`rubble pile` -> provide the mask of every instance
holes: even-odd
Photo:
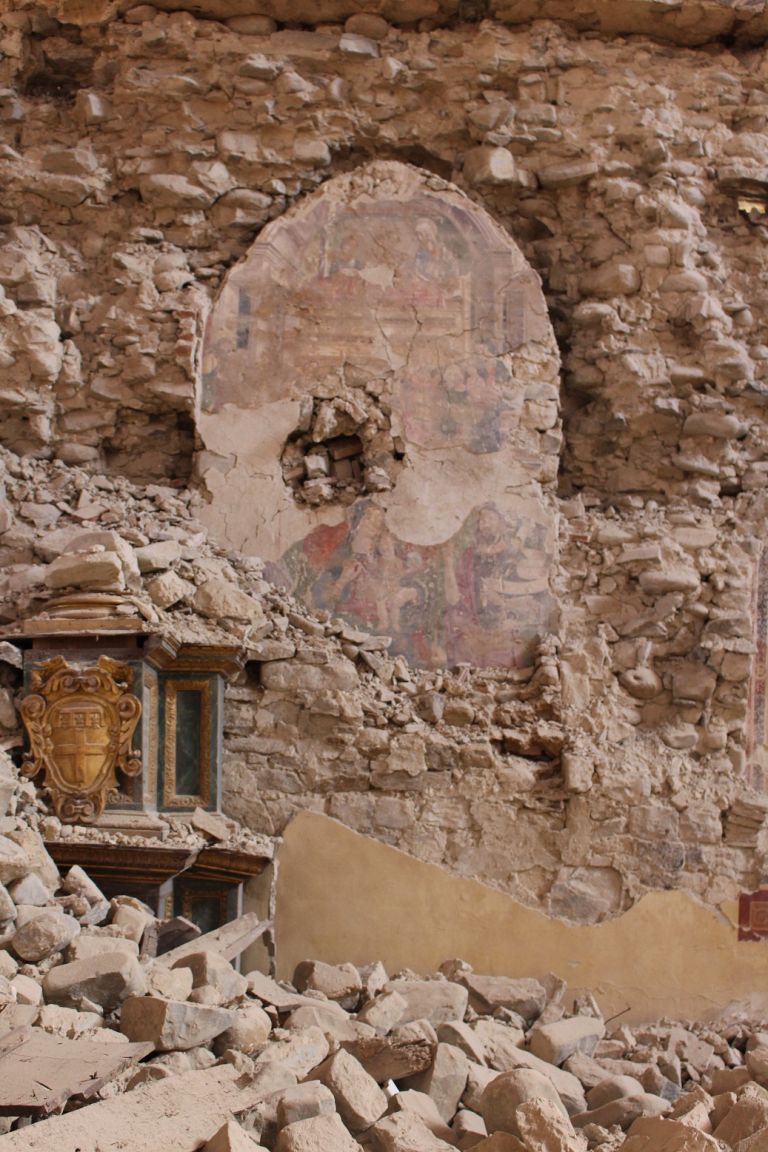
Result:
[[[573,589],[580,593],[590,622],[572,617],[564,640],[543,636],[533,665],[517,668],[414,669],[389,650],[389,637],[367,634],[327,612],[313,612],[268,580],[261,560],[216,546],[196,518],[199,496],[187,489],[92,474],[62,462],[22,458],[1,447],[0,622],[9,636],[29,617],[54,618],[73,591],[120,598],[118,613],[132,614],[140,627],[184,642],[241,645],[246,668],[227,689],[224,729],[224,792],[226,812],[262,836],[277,837],[294,814],[310,807],[418,857],[503,889],[564,919],[595,923],[627,908],[650,888],[684,887],[714,905],[758,883],[766,846],[765,797],[743,785],[746,700],[752,645],[748,637],[749,557],[725,532],[732,518],[618,507],[589,521],[583,497],[564,502],[564,533]],[[20,687],[20,652],[7,641],[0,648],[0,748],[19,749],[23,738],[15,699]],[[679,637],[653,648],[647,629]],[[689,591],[667,591],[684,568]],[[647,591],[654,570],[663,584],[657,594]],[[53,838],[94,834],[50,829]],[[188,837],[187,824],[168,835]],[[517,828],[511,856],[509,823]]]
[[[131,1095],[150,1130],[173,1099],[186,1120],[162,1146],[177,1151],[240,1152],[260,1146],[273,1152],[352,1152],[361,1146],[374,1152],[467,1152],[576,1152],[672,1148],[687,1152],[753,1152],[768,1138],[768,1030],[746,1020],[719,1026],[670,1020],[631,1026],[603,1018],[591,994],[569,999],[564,981],[555,976],[515,978],[477,974],[462,960],[449,961],[426,980],[407,970],[390,976],[379,961],[362,966],[306,960],[297,966],[290,985],[256,971],[240,974],[231,962],[267,925],[255,925],[252,913],[202,937],[189,924],[187,940],[162,951],[165,927],[142,902],[126,895],[107,900],[81,867],[72,867],[61,879],[38,833],[24,817],[25,794],[6,770],[8,809],[0,835],[0,1108],[4,1130],[0,1147],[36,1149],[36,1131],[50,1148],[69,1136],[85,1106],[84,1130],[99,1148],[150,1148],[124,1119]],[[46,1055],[48,1045],[66,1064],[57,1096],[39,1061],[23,1060],[29,1045]],[[98,1051],[100,1064],[83,1087],[84,1072]],[[30,1102],[29,1075],[36,1085]]]

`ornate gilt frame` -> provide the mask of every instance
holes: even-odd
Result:
[[[211,680],[203,679],[167,679],[164,686],[165,708],[163,776],[163,807],[173,807],[210,806],[211,766]],[[176,772],[177,696],[179,691],[200,691],[200,790],[198,795],[179,794],[176,790]]]
[[[65,823],[93,823],[102,812],[108,798],[118,791],[117,771],[129,776],[137,776],[142,770],[141,753],[130,745],[141,711],[141,702],[127,689],[132,675],[129,666],[102,655],[95,665],[70,665],[63,656],[56,656],[31,671],[30,682],[33,692],[22,700],[20,710],[30,744],[21,771],[30,778],[44,771],[44,789],[49,793],[57,816]]]

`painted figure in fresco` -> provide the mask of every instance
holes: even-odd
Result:
[[[407,548],[394,538],[387,527],[383,510],[369,501],[361,501],[353,510],[349,523],[333,527],[319,526],[305,539],[290,548],[279,565],[268,565],[268,577],[288,587],[296,595],[340,615],[362,629],[383,633],[398,632],[402,628],[400,617],[405,605],[415,606],[419,599],[418,582],[408,577],[409,562],[412,573],[418,565],[418,558],[405,555]]]
[[[446,557],[445,576],[446,598],[446,649],[450,660],[510,664],[526,663],[531,656],[530,644],[551,612],[552,601],[547,586],[543,526],[518,520],[513,523],[490,501],[474,511],[453,541],[450,556]]]
[[[546,576],[547,543],[545,525],[506,516],[491,501],[472,512],[456,536],[438,545],[418,546],[396,539],[387,527],[384,510],[370,501],[362,501],[353,509],[349,524],[319,527],[290,549],[279,566],[268,565],[267,577],[288,587],[295,595],[339,615],[363,630],[395,635],[397,650],[416,663],[435,666],[465,662],[507,665],[525,663],[532,659],[534,641],[543,628],[551,628],[553,607]]]
[[[400,583],[403,566],[397,543],[387,528],[384,511],[372,503],[366,503],[348,539],[348,554],[342,563],[340,572],[326,590],[339,613],[360,623],[363,627],[375,629],[386,633],[400,630],[400,609],[417,596],[414,589]]]
[[[455,363],[398,381],[399,402],[408,439],[424,448],[463,447],[477,455],[499,451],[512,433],[517,417],[510,398],[509,370],[503,362],[489,360],[485,362],[470,361]]]

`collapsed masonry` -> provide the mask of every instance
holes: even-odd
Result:
[[[623,911],[649,888],[684,887],[713,906],[759,884],[765,870],[763,637],[766,325],[761,303],[766,147],[762,9],[728,4],[596,3],[584,10],[553,0],[523,7],[491,3],[481,23],[474,5],[405,0],[377,16],[356,5],[309,5],[296,28],[284,3],[236,15],[228,1],[135,4],[11,1],[0,16],[0,168],[5,184],[0,245],[2,409],[6,498],[0,507],[3,619],[12,629],[45,587],[46,571],[82,528],[117,534],[140,555],[141,609],[193,638],[235,631],[251,653],[246,676],[228,692],[226,811],[271,836],[301,807],[325,811],[352,827],[571,920],[593,922]],[[226,280],[267,230],[373,160],[416,166],[443,196],[463,196],[515,241],[540,280],[564,364],[546,395],[528,397],[522,433],[536,444],[534,468],[549,467],[544,530],[550,621],[516,667],[414,670],[379,638],[335,612],[314,614],[268,586],[260,567],[212,532],[211,549],[189,515],[207,519],[191,476],[226,476],[226,451],[213,469],[199,442],[203,331]],[[292,484],[333,496],[328,507],[404,473],[398,442],[376,444],[366,408],[362,455],[341,469],[332,454],[304,452],[286,480],[279,459],[304,419],[297,406],[268,459],[295,510]],[[414,293],[446,227],[425,221],[407,261]],[[1,719],[5,743],[16,747],[15,672],[4,666]],[[343,287],[360,261],[341,235],[330,277]],[[106,582],[127,580],[103,541]],[[467,402],[467,382],[447,380],[456,412]],[[373,382],[349,377],[345,403]],[[380,609],[418,617],[416,600]],[[256,482],[234,502],[260,504]]]
[[[217,548],[194,516],[200,499],[184,490],[95,475],[59,462],[25,459],[0,450],[5,487],[3,548],[13,557],[0,580],[0,612],[9,633],[72,588],[123,595],[123,608],[155,630],[189,643],[241,643],[247,656],[245,671],[227,690],[224,771],[225,811],[259,834],[278,836],[292,815],[308,806],[461,874],[475,876],[567,919],[592,922],[621,911],[650,888],[681,884],[714,903],[760,880],[765,799],[728,774],[711,778],[680,750],[672,752],[651,731],[628,744],[628,726],[615,709],[623,689],[606,674],[610,659],[604,638],[579,654],[595,695],[593,711],[585,716],[574,682],[575,652],[566,659],[555,638],[542,640],[534,665],[523,668],[416,670],[389,654],[387,637],[368,635],[329,613],[313,613],[265,581],[259,560]],[[1,651],[0,723],[5,747],[21,751],[22,731],[14,701],[20,688],[18,651],[9,645]],[[671,664],[669,684],[685,708],[701,708],[703,665]],[[649,530],[649,520],[621,522],[622,548],[629,554],[630,523],[639,538]],[[596,530],[605,539],[616,534],[616,521],[607,516]],[[631,690],[645,692],[643,676],[635,672]],[[695,556],[703,556],[704,537],[694,536]],[[614,555],[604,552],[604,563],[616,570]],[[721,547],[709,536],[706,556]]]
[[[75,866],[61,878],[34,825],[40,809],[28,784],[19,784],[7,756],[0,759],[3,811],[0,839],[0,1134],[0,1149],[148,1152],[161,1146],[179,1152],[246,1152],[260,1148],[275,1152],[355,1152],[362,1147],[377,1152],[614,1152],[675,1148],[685,1152],[755,1152],[768,1137],[768,1033],[760,1023],[741,1020],[715,1026],[666,1020],[633,1028],[604,1019],[590,994],[569,1005],[565,982],[555,976],[518,978],[478,975],[462,960],[448,961],[428,980],[407,971],[389,977],[380,961],[361,967],[306,961],[298,965],[292,986],[255,971],[242,976],[230,963],[269,926],[250,914],[202,937],[193,925],[159,921],[141,901],[123,895],[107,900],[83,870]]]

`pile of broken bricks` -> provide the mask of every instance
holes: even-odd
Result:
[[[205,936],[185,921],[159,921],[141,901],[127,896],[107,900],[80,867],[60,878],[37,832],[31,829],[0,836],[0,1056],[0,1150],[121,1152],[255,1152],[259,1147],[274,1152],[469,1152],[607,1152],[621,1146],[624,1152],[760,1152],[768,1146],[768,1035],[746,1022],[720,1027],[666,1021],[646,1026],[605,1023],[592,996],[581,996],[567,1012],[565,983],[553,975],[541,979],[478,975],[463,961],[448,961],[428,980],[407,971],[390,978],[381,964],[301,962],[288,985],[255,970],[243,976],[232,963],[269,926],[250,913]]]

